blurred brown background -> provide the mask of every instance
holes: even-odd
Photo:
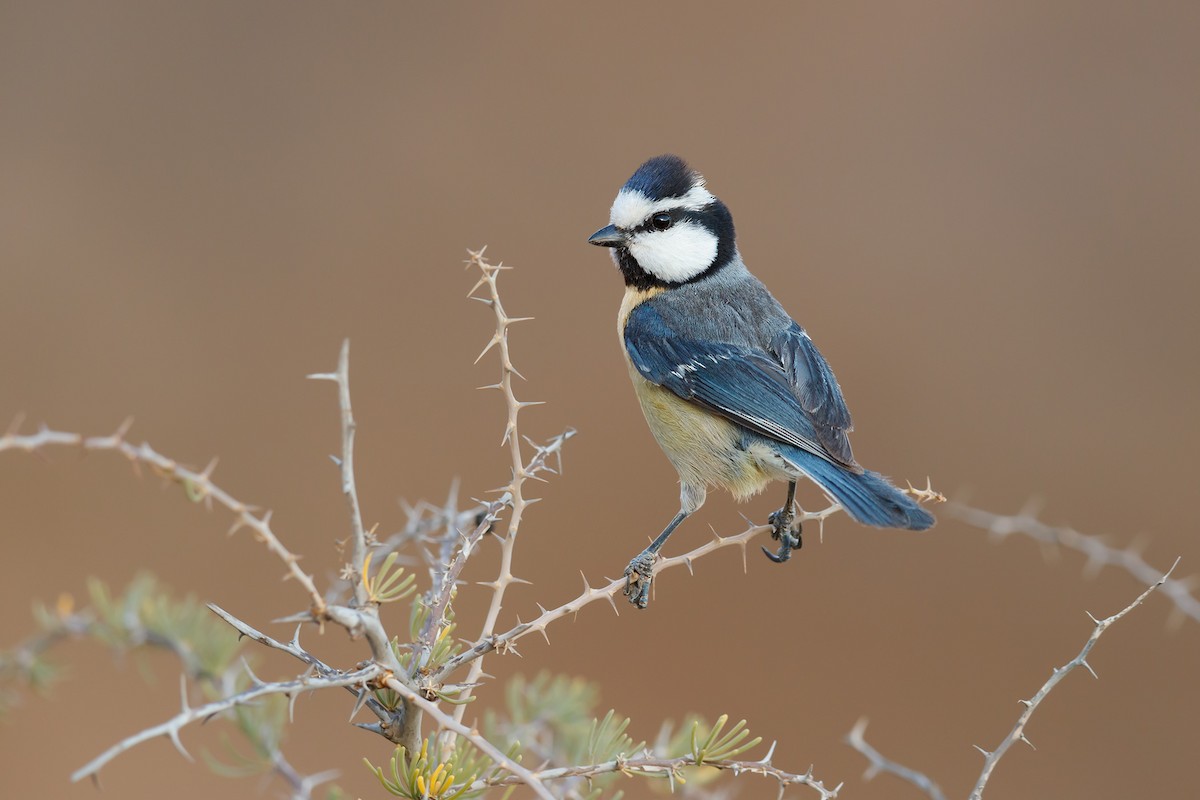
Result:
[[[1200,225],[1200,11],[1194,3],[793,4],[784,9],[683,4],[450,6],[142,3],[3,3],[0,21],[0,418],[100,434],[135,415],[133,438],[198,467],[219,454],[218,482],[240,498],[275,509],[276,529],[322,578],[336,568],[333,543],[348,527],[329,453],[339,448],[334,390],[302,376],[333,367],[341,338],[351,337],[361,494],[368,519],[391,531],[403,522],[398,497],[442,499],[454,475],[475,496],[507,479],[499,397],[472,389],[495,379],[495,361],[470,364],[491,331],[486,309],[466,301],[465,248],[479,246],[517,268],[501,284],[511,313],[537,317],[512,336],[525,398],[548,401],[523,415],[523,433],[541,440],[574,425],[563,477],[552,480],[524,525],[516,572],[535,584],[510,592],[505,621],[575,596],[579,574],[615,576],[676,509],[675,475],[643,426],[614,336],[621,284],[605,253],[585,245],[626,176],[647,156],[670,150],[691,159],[733,211],[746,261],[815,337],[837,372],[857,421],[856,454],[871,467],[1004,513],[1043,497],[1043,518],[1128,543],[1142,537],[1150,562],[1194,575],[1200,558],[1194,526]],[[837,783],[847,798],[918,797],[890,777],[862,783],[863,760],[840,740],[862,714],[872,743],[964,797],[981,767],[972,745],[994,746],[1053,667],[1075,655],[1091,630],[1083,611],[1112,614],[1142,589],[1124,572],[1083,579],[1078,555],[1048,560],[1027,540],[997,543],[947,518],[928,536],[869,531],[838,517],[785,568],[728,551],[663,577],[648,613],[591,608],[509,657],[488,660],[496,679],[545,668],[599,679],[604,703],[634,716],[634,735],[652,739],[662,718],[728,712],[780,746],[777,762]],[[137,480],[117,457],[58,451],[48,458],[0,453],[0,647],[30,633],[29,602],[82,591],[91,574],[121,585],[141,569],[261,626],[305,603],[264,549],[153,479]],[[1091,659],[1102,680],[1074,674],[1049,698],[1027,732],[1038,749],[1011,751],[989,786],[995,797],[1112,798],[1189,795],[1198,743],[1200,625],[1169,629],[1167,599],[1158,596],[1108,633]],[[52,699],[30,698],[0,724],[0,796],[96,797],[66,776],[112,743],[177,711],[176,665],[164,655],[145,659],[153,684],[97,647],[73,644],[59,653],[73,668]],[[347,727],[345,700],[303,699],[286,753],[308,771],[337,767],[351,796],[382,797],[359,758],[386,759],[383,741]],[[281,785],[220,779],[157,740],[119,759],[103,773],[107,797],[277,796]],[[675,553],[777,508],[782,489],[741,508],[720,494],[670,544]],[[463,590],[463,635],[474,636],[483,589]],[[336,630],[309,646],[354,659]],[[217,746],[213,729],[184,734],[194,752]],[[774,796],[773,785],[744,781],[741,797]],[[266,674],[280,678],[295,665],[264,656]],[[493,547],[467,577],[493,576]]]

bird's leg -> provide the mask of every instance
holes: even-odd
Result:
[[[801,526],[797,523],[793,532],[793,525],[795,518],[795,507],[794,503],[796,488],[796,481],[790,481],[788,487],[787,500],[784,507],[772,513],[769,517],[769,522],[772,527],[772,538],[781,542],[778,552],[773,553],[763,546],[763,551],[768,558],[777,563],[782,563],[790,559],[792,549],[799,549],[802,545]]]
[[[659,551],[675,529],[691,512],[682,509],[648,547],[632,560],[624,573],[627,582],[623,592],[632,604],[639,608],[647,608],[650,588],[653,576],[654,566],[657,560]]]

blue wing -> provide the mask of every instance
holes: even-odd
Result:
[[[771,345],[772,352],[778,357],[801,404],[815,428],[817,441],[840,462],[847,465],[855,465],[848,434],[853,428],[851,417],[836,379],[831,369],[806,332],[794,322],[775,338]]]
[[[851,427],[849,414],[832,372],[802,328],[793,323],[773,339],[769,350],[743,345],[682,338],[668,328],[651,303],[643,303],[630,314],[624,333],[625,345],[634,366],[644,378],[764,436],[783,442],[860,473],[861,469],[854,461],[847,434]]]

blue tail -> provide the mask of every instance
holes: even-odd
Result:
[[[802,450],[784,445],[776,445],[781,454],[837,500],[857,521],[865,525],[916,530],[924,530],[933,526],[936,520],[931,514],[919,506],[914,500],[891,485],[883,475],[869,471],[856,474]]]

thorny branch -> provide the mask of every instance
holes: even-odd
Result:
[[[1088,614],[1094,625],[1092,632],[1079,654],[1062,666],[1054,669],[1050,677],[1031,698],[1019,700],[1024,708],[1013,727],[994,750],[990,751],[975,745],[984,757],[984,765],[976,784],[969,796],[969,800],[982,800],[983,792],[997,764],[1012,746],[1018,742],[1030,743],[1024,731],[1033,714],[1051,691],[1075,668],[1082,666],[1094,677],[1098,677],[1087,659],[1099,638],[1114,624],[1144,602],[1150,594],[1166,585],[1179,562],[1178,557],[1170,569],[1156,578],[1153,583],[1128,605],[1114,615],[1100,620]],[[869,760],[868,777],[879,772],[894,774],[923,790],[933,800],[943,800],[944,796],[937,784],[923,774],[887,759],[867,743],[863,735],[867,723],[861,719],[847,737],[847,743]]]
[[[287,576],[299,582],[312,600],[312,613],[319,617],[325,610],[325,601],[313,582],[313,578],[299,567],[299,557],[286,548],[270,527],[271,511],[256,514],[257,509],[235,498],[210,480],[216,465],[215,459],[202,471],[196,472],[158,453],[147,443],[135,445],[125,440],[133,419],[127,419],[109,436],[84,436],[80,434],[52,430],[43,425],[35,434],[22,435],[17,432],[21,421],[19,417],[0,439],[0,450],[17,449],[29,452],[39,451],[52,446],[73,446],[85,451],[108,451],[120,453],[134,465],[135,471],[141,463],[149,466],[155,473],[182,485],[189,498],[197,502],[202,500],[210,507],[214,501],[234,514],[235,518],[230,534],[244,527],[251,529],[255,538],[286,564]]]
[[[517,400],[508,337],[510,326],[524,320],[506,315],[496,283],[503,264],[489,264],[481,251],[471,251],[468,263],[482,274],[469,295],[493,309],[496,330],[480,357],[497,347],[501,363],[500,381],[487,387],[502,392],[508,412],[502,444],[508,446],[512,477],[497,500],[459,512],[455,494],[433,523],[415,516],[396,542],[411,542],[445,526],[437,557],[431,561],[432,586],[424,598],[430,615],[416,639],[411,672],[401,667],[364,580],[366,556],[378,544],[364,526],[354,477],[353,452],[356,426],[350,400],[348,367],[349,341],[343,343],[336,372],[308,376],[337,383],[342,425],[341,485],[351,516],[351,557],[343,572],[354,593],[347,606],[327,601],[270,528],[270,511],[261,515],[211,482],[215,461],[200,473],[178,464],[145,445],[135,446],[125,440],[129,421],[108,437],[89,437],[42,428],[30,436],[18,433],[19,420],[0,439],[0,450],[17,449],[31,452],[65,444],[85,450],[113,451],[181,485],[193,501],[217,502],[236,515],[232,532],[247,526],[287,567],[287,576],[298,581],[310,597],[311,608],[296,619],[334,622],[369,643],[372,659],[347,672],[331,667],[300,646],[297,633],[290,642],[278,642],[215,606],[209,607],[243,635],[304,662],[308,670],[294,680],[265,683],[250,673],[252,687],[196,708],[189,706],[185,679],[181,712],[170,720],[123,740],[72,775],[74,780],[93,775],[111,759],[142,742],[167,736],[186,757],[179,735],[182,728],[261,697],[282,694],[294,700],[298,693],[341,686],[357,696],[354,712],[366,705],[380,722],[359,725],[415,752],[419,747],[422,712],[449,734],[442,746],[462,735],[509,775],[474,782],[471,790],[525,784],[541,798],[554,798],[543,782],[617,772],[677,778],[683,768],[697,764],[696,757],[660,758],[650,752],[593,764],[529,770],[463,722],[465,704],[448,714],[433,699],[450,674],[469,664],[470,672],[460,687],[478,684],[486,653],[514,651],[517,640],[535,631],[546,637],[549,624],[603,598],[617,611],[615,597],[626,583],[620,578],[593,588],[585,577],[583,593],[554,609],[541,608],[537,617],[497,635],[496,627],[507,588],[520,580],[512,572],[514,546],[525,509],[536,500],[524,497],[525,481],[551,469],[547,462],[574,432],[570,430],[540,446],[527,439],[535,454],[525,460],[518,425],[519,411],[535,402]],[[430,648],[445,627],[454,589],[464,565],[506,510],[511,511],[500,540],[500,565],[496,580],[483,584],[493,591],[482,629],[474,644],[430,674],[423,674]],[[1112,563],[1147,581],[1159,575],[1135,550],[1118,550],[1070,529],[1045,526],[1028,513],[1009,518],[961,506],[953,510],[959,518],[1001,537],[1016,532],[1083,552],[1094,569]],[[1025,741],[1025,724],[1048,693],[1077,665],[1092,670],[1086,659],[1101,634],[1159,587],[1172,598],[1179,612],[1200,621],[1200,603],[1192,595],[1190,581],[1169,578],[1174,566],[1121,612],[1096,623],[1080,655],[1058,668],[1030,701],[1011,731],[992,752],[984,751],[985,764],[971,799],[979,800],[996,764],[1015,741]],[[704,765],[737,773],[757,773],[778,781],[780,798],[788,785],[807,785],[824,799],[836,797],[841,785],[829,790],[811,775],[785,772],[772,765],[770,752],[762,761],[704,760]],[[865,720],[852,730],[847,741],[870,761],[868,775],[886,771],[908,781],[935,800],[944,800],[940,787],[925,775],[888,760],[864,741]],[[745,546],[768,526],[751,526],[741,533],[715,539],[684,554],[661,560],[658,571],[691,564],[698,558],[728,546]],[[329,778],[329,773],[303,777],[276,751],[271,754],[273,770],[286,779],[297,797],[309,797],[313,786]],[[369,690],[387,687],[402,699],[399,711],[388,711]],[[822,521],[842,508],[835,504],[816,512],[801,512],[800,519]],[[945,500],[931,489],[909,489],[922,502]]]
[[[475,731],[458,722],[441,710],[435,702],[426,699],[407,685],[375,664],[370,665],[352,674],[357,675],[370,670],[369,678],[355,684],[347,683],[328,685],[346,685],[358,688],[360,699],[366,699],[365,687],[374,680],[400,695],[409,703],[427,714],[442,727],[465,737],[501,767],[526,783],[543,797],[554,799],[530,772],[511,759]],[[323,679],[333,681],[334,675],[343,674],[325,664],[301,647],[295,637],[291,642],[283,643],[261,632],[215,605],[208,604],[211,609],[240,633],[266,646],[288,654],[308,665],[310,669]],[[387,735],[376,726],[359,725]]]
[[[84,778],[97,775],[100,769],[115,757],[144,742],[164,736],[169,737],[179,752],[189,760],[193,760],[179,738],[180,731],[189,724],[205,720],[240,705],[248,704],[262,697],[281,694],[293,698],[301,693],[326,688],[365,685],[380,675],[381,669],[374,663],[357,671],[329,677],[303,676],[291,681],[264,683],[256,681],[254,686],[236,694],[193,708],[188,704],[186,677],[181,682],[182,709],[179,714],[164,723],[144,730],[121,741],[71,775],[71,780],[76,782]]]
[[[1020,701],[1024,708],[1015,725],[996,748],[990,752],[976,746],[984,755],[984,765],[978,780],[970,795],[970,800],[980,800],[984,789],[996,765],[1012,745],[1019,741],[1029,744],[1024,732],[1029,719],[1052,689],[1077,667],[1083,666],[1093,677],[1098,677],[1086,659],[1099,638],[1116,622],[1142,603],[1153,592],[1164,585],[1179,562],[1178,557],[1171,568],[1162,575],[1125,608],[1113,615],[1103,619],[1097,619],[1089,613],[1088,617],[1094,624],[1093,630],[1079,654],[1062,666],[1054,669],[1051,676],[1031,699]]]
[[[621,757],[597,764],[547,769],[532,773],[538,780],[547,781],[575,777],[594,777],[609,773],[638,774],[651,777],[664,777],[671,781],[673,787],[683,768],[699,765],[693,756],[689,755],[672,758],[661,758],[648,754],[643,756],[626,758]],[[703,760],[703,766],[731,772],[736,775],[747,773],[761,775],[775,780],[779,787],[778,797],[782,798],[786,787],[794,785],[806,786],[816,791],[822,800],[831,800],[837,796],[843,784],[827,789],[822,782],[814,777],[811,768],[805,773],[792,773],[774,767],[772,763],[773,749],[762,761],[722,760]],[[476,781],[470,789],[515,785],[518,781],[511,777]]]
[[[352,636],[363,635],[368,643],[374,661],[393,675],[403,673],[403,669],[391,645],[390,638],[381,621],[377,604],[372,602],[366,587],[364,570],[369,542],[363,523],[354,473],[353,455],[356,426],[353,416],[349,386],[349,339],[343,341],[336,373],[309,374],[310,379],[331,381],[337,383],[342,425],[343,452],[341,459],[335,459],[340,468],[342,489],[347,501],[351,518],[352,556],[345,573],[354,588],[354,607],[328,605],[324,617],[344,627]],[[390,722],[381,722],[381,728],[389,739],[413,751],[420,740],[421,715],[406,700]]]
[[[349,339],[345,339],[340,350],[337,372],[333,373],[317,373],[308,375],[307,379],[331,381],[337,384],[342,426],[343,452],[341,459],[333,459],[340,469],[342,491],[346,498],[351,518],[351,557],[346,569],[349,579],[354,588],[355,598],[359,607],[367,606],[368,600],[361,572],[367,554],[367,534],[364,528],[355,479],[353,458],[356,423],[353,416],[349,384]]]
[[[1068,527],[1050,526],[1035,516],[1036,508],[1031,505],[1016,515],[1001,515],[957,503],[950,503],[947,509],[951,515],[972,526],[981,529],[998,538],[1003,538],[1015,534],[1023,534],[1043,544],[1065,547],[1083,554],[1087,559],[1085,569],[1093,574],[1106,566],[1115,566],[1123,569],[1144,585],[1156,581],[1163,573],[1145,561],[1137,547],[1116,548],[1109,545],[1100,537],[1085,534]],[[1200,622],[1200,601],[1191,593],[1198,583],[1196,577],[1184,578],[1171,578],[1162,584],[1160,592],[1174,603],[1173,618],[1178,621],[1185,616]]]
[[[584,576],[584,589],[577,597],[557,607],[548,610],[541,607],[541,614],[529,622],[520,622],[506,632],[482,638],[444,665],[431,679],[435,683],[444,680],[459,668],[493,651],[506,652],[515,649],[514,643],[519,639],[534,632],[541,633],[548,643],[547,627],[551,622],[576,613],[583,607],[600,600],[608,601],[615,612],[619,613],[615,598],[625,588],[625,578],[615,579],[593,588]],[[752,525],[743,532],[724,537],[717,535],[710,541],[686,553],[660,560],[655,567],[657,574],[679,566],[685,566],[691,571],[696,560],[712,552],[726,547],[737,546],[742,548],[744,565],[747,544],[755,537],[771,530],[770,526]],[[817,512],[801,511],[796,516],[797,521],[821,521],[841,510],[841,505],[833,504]]]
[[[514,582],[521,582],[512,573],[513,551],[525,509],[528,503],[524,495],[524,483],[533,474],[525,468],[517,419],[521,410],[539,402],[518,400],[513,389],[513,377],[520,374],[514,368],[509,347],[508,334],[512,325],[528,319],[508,316],[502,305],[497,285],[498,275],[506,268],[502,264],[492,265],[484,259],[484,247],[477,251],[469,251],[468,269],[473,266],[479,269],[482,276],[467,295],[491,307],[496,323],[495,332],[479,356],[476,363],[494,347],[498,347],[501,364],[501,376],[499,382],[490,386],[503,394],[508,412],[502,444],[508,444],[512,474],[506,492],[511,510],[505,534],[500,539],[501,548],[499,574],[490,585],[493,595],[478,639],[484,640],[493,636],[507,588]],[[465,684],[476,684],[482,674],[483,660],[479,658],[472,663]],[[455,710],[454,721],[461,724],[467,707],[463,705]],[[487,296],[481,297],[475,294],[479,289],[486,287]]]
[[[292,639],[288,642],[281,642],[249,625],[218,606],[210,603],[207,607],[238,632],[240,636],[248,638],[266,647],[283,652],[303,662],[316,674],[323,677],[335,677],[345,673],[326,663],[301,646],[299,639],[301,627],[298,625]],[[392,715],[375,700],[368,697],[364,690],[348,689],[359,698],[358,704],[365,705],[385,724],[392,720]],[[359,709],[356,703],[355,713]]]
[[[457,540],[458,545],[441,564],[434,568],[429,617],[420,633],[416,644],[417,652],[412,671],[414,675],[424,667],[434,643],[446,623],[446,616],[458,577],[482,537],[490,531],[502,512],[511,503],[512,495],[507,490],[498,499],[488,504],[475,514],[478,519],[470,533],[463,534],[455,526],[459,515],[456,509],[445,508],[442,513],[447,529],[445,533],[445,540]],[[537,477],[542,471],[561,472],[561,449],[566,440],[575,435],[575,431],[569,429],[542,446],[529,442],[536,452],[523,469],[529,477]],[[551,455],[558,457],[558,469],[550,468],[546,462]]]

